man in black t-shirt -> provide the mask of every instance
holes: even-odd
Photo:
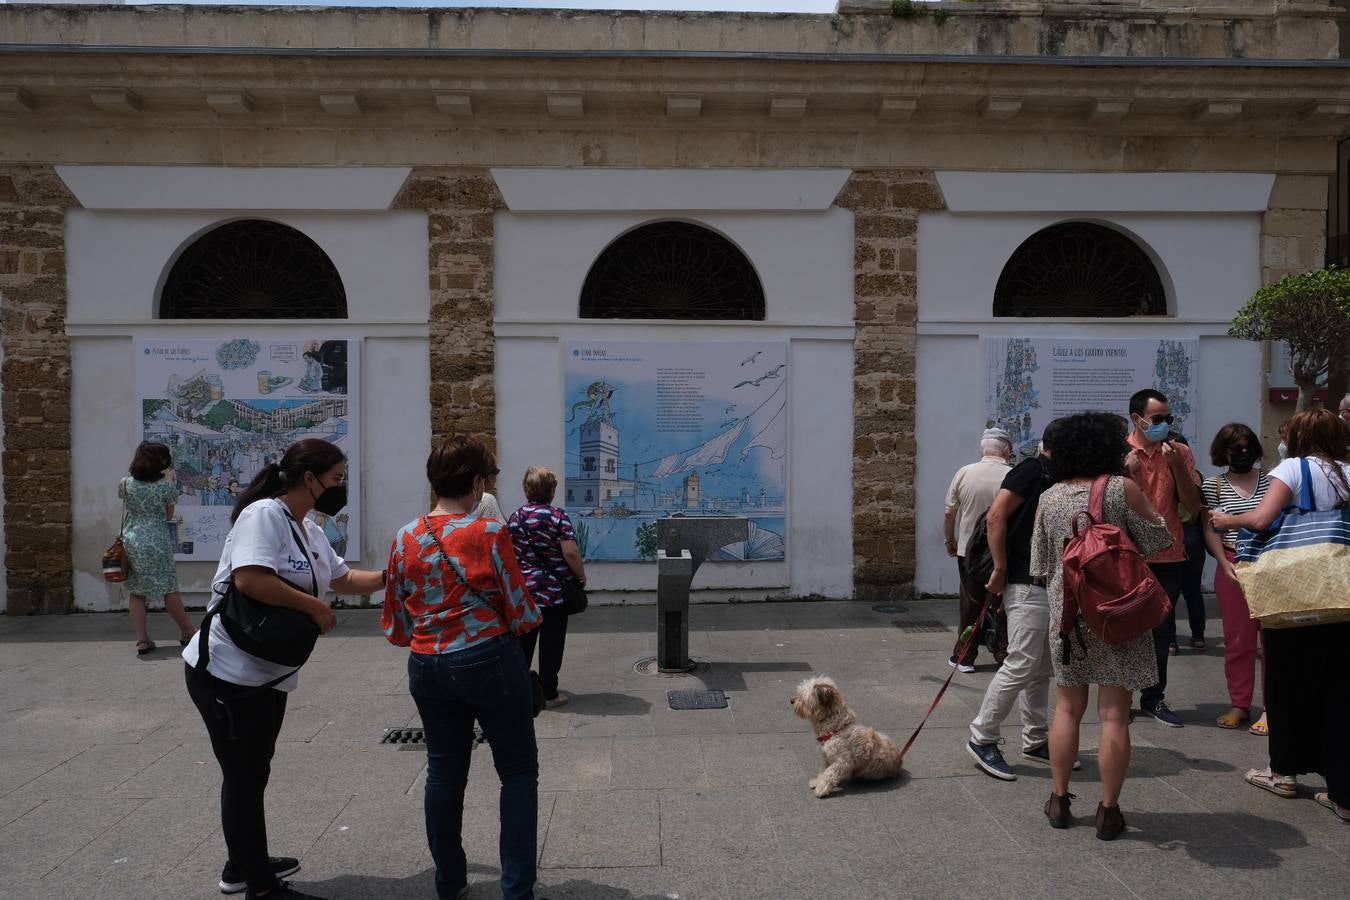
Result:
[[[1049,464],[1059,423],[1051,422],[1044,431],[1040,456],[1021,462],[1006,476],[986,518],[989,546],[995,569],[985,590],[1002,597],[1008,620],[1008,654],[1001,668],[995,673],[971,727],[971,738],[967,748],[981,770],[999,779],[1013,781],[1017,777],[998,748],[1001,725],[1017,699],[1023,723],[1022,758],[1048,765],[1049,688],[1053,672],[1050,645],[1050,613],[1044,580],[1030,577],[1031,544],[1040,494],[1053,482]]]

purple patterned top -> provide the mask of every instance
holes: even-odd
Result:
[[[566,540],[576,541],[576,535],[569,518],[563,509],[543,504],[530,503],[521,507],[510,516],[508,524],[516,555],[530,593],[539,607],[554,606],[562,603],[562,580],[573,576],[561,552],[560,542]]]

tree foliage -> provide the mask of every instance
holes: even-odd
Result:
[[[1299,409],[1309,407],[1318,381],[1326,375],[1333,361],[1343,354],[1350,343],[1350,270],[1329,266],[1320,270],[1292,275],[1259,290],[1239,311],[1229,330],[1229,335],[1255,341],[1278,341],[1287,345],[1290,361],[1290,371],[1300,390]]]

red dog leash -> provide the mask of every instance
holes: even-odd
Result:
[[[939,704],[957,671],[956,667],[952,667],[951,671],[940,688],[923,718],[901,749],[900,753],[902,761],[915,742],[929,719]],[[993,605],[993,595],[987,595],[986,601],[975,621],[967,638],[963,641],[954,658],[958,661],[964,657],[980,630],[980,626]]]

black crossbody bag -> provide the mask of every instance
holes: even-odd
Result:
[[[321,631],[310,615],[299,611],[254,600],[237,587],[232,576],[220,602],[204,619],[202,629],[207,631],[212,616],[219,615],[229,638],[240,650],[271,663],[299,668],[309,659]],[[312,586],[311,595],[317,597],[319,593],[312,560],[292,520],[288,522],[292,536],[303,557],[310,566]]]

